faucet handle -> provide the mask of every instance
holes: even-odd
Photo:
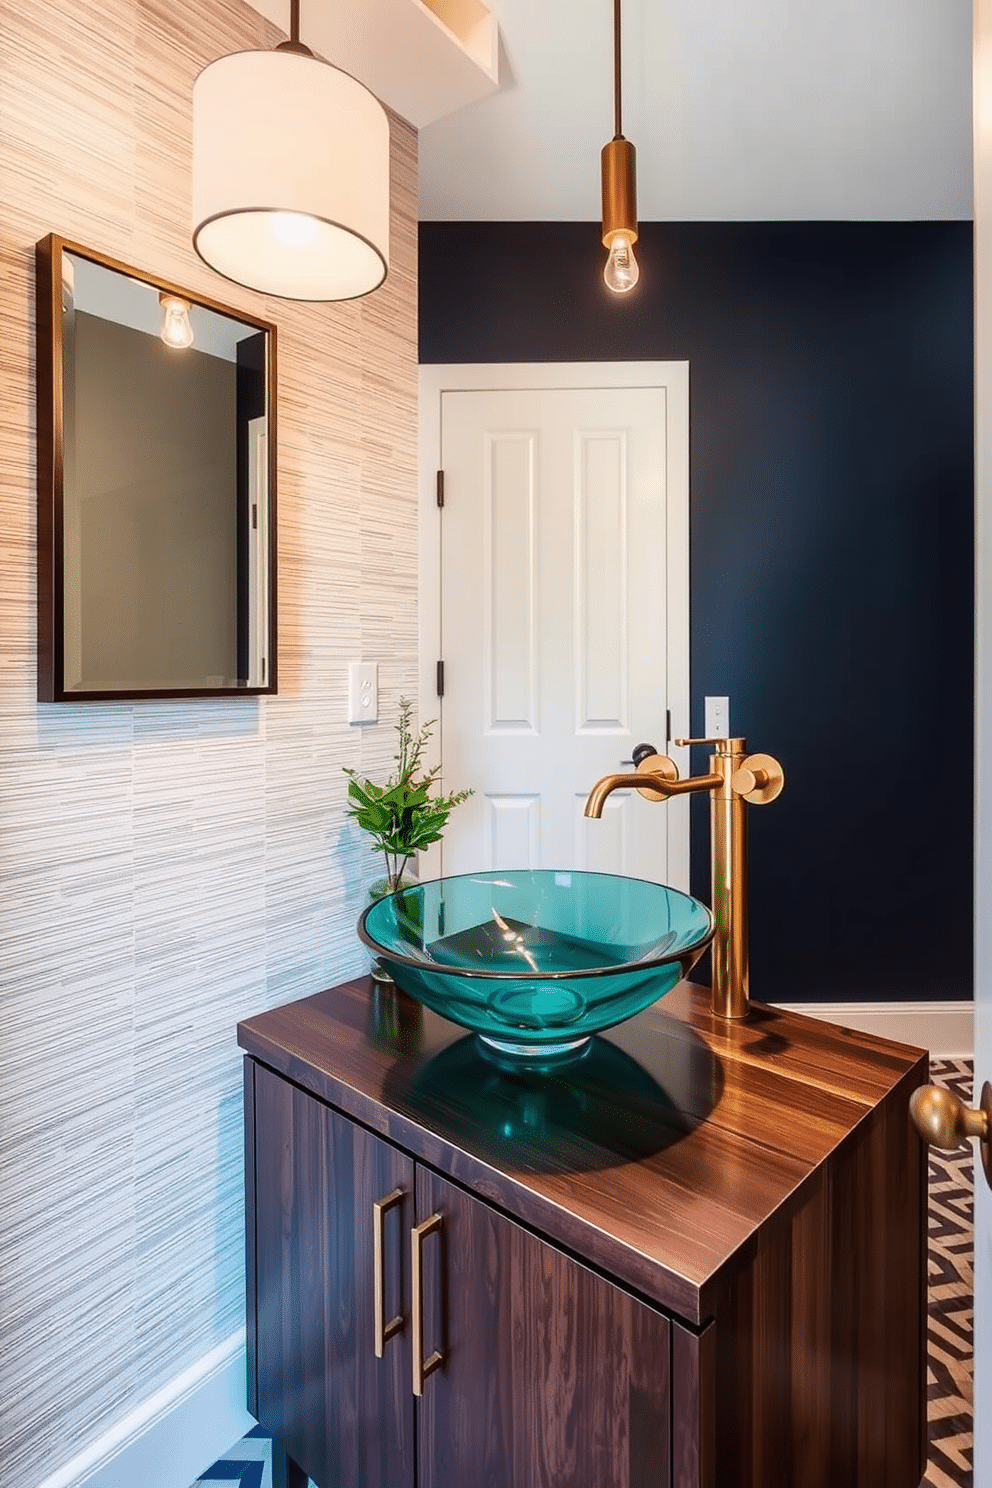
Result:
[[[734,773],[731,779],[732,790],[750,803],[757,805],[767,804],[775,800],[782,791],[785,781],[783,768],[777,760],[767,754],[757,753],[748,756]]]
[[[636,763],[635,780],[637,774],[653,776],[669,782],[677,782],[679,778],[678,768],[671,759],[656,752],[646,753],[642,752],[649,746],[639,746],[632,752]],[[667,794],[646,784],[637,788],[639,794],[644,798],[651,801],[667,800]]]
[[[675,738],[671,742],[677,747],[685,747],[699,745],[709,745],[716,746],[716,753],[721,754],[745,753],[746,747],[746,740],[738,736],[732,737],[722,736],[718,737],[688,738],[684,737]]]

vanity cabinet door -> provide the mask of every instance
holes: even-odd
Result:
[[[409,1233],[413,1220],[414,1163],[408,1157],[256,1063],[254,1069],[255,1382],[258,1419],[321,1488],[414,1488],[414,1431],[410,1363],[410,1300]],[[385,1342],[382,1358],[376,1358],[374,1204],[399,1188],[404,1196],[382,1215],[383,1321],[402,1315],[403,1326]]]
[[[431,1172],[417,1166],[417,1221],[422,1224],[438,1213],[442,1224],[423,1240],[423,1358],[439,1349],[444,1363],[424,1379],[418,1419],[418,1488],[466,1488],[471,1485],[498,1485],[502,1488],[667,1488],[670,1483],[670,1325],[666,1318]]]

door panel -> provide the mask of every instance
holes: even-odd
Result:
[[[482,480],[481,607],[484,726],[489,735],[539,732],[537,632],[537,494],[535,488],[535,436],[485,432],[481,449],[488,477]]]
[[[574,506],[572,527],[575,565],[574,606],[576,733],[622,732],[628,724],[628,603],[627,540],[629,487],[625,478],[629,443],[626,429],[603,435],[580,430],[577,435]]]
[[[597,830],[591,830],[589,822],[583,816],[585,796],[580,793],[576,798],[574,862],[579,869],[595,872],[623,874],[629,858],[626,848],[628,825],[632,811],[638,811],[643,804],[630,792],[616,792],[608,798],[600,820],[594,824]],[[635,830],[642,830],[642,824],[637,822]]]
[[[570,868],[582,863],[653,879],[668,879],[668,807],[625,809],[631,798],[615,797],[610,825],[585,821],[581,809],[596,778],[623,768],[635,744],[645,739],[665,748],[668,705],[667,389],[660,387],[446,391],[441,396],[441,458],[446,478],[441,522],[441,651],[445,664],[445,693],[441,705],[441,754],[446,788],[472,787],[476,794],[455,813],[446,831],[442,860],[444,873],[519,867]]]
[[[442,1350],[444,1365],[425,1380],[418,1422],[418,1481],[439,1488],[490,1484],[505,1488],[666,1488],[670,1480],[670,1337],[668,1320],[428,1170],[417,1167],[417,1216],[420,1223],[436,1212],[442,1215],[441,1237],[427,1240],[424,1257],[424,1353]]]
[[[412,1488],[414,1481],[414,1435],[409,1350],[410,1289],[408,1235],[413,1213],[413,1161],[262,1067],[255,1065],[256,1258],[258,1419],[322,1488]],[[383,1244],[386,1318],[402,1313],[405,1327],[386,1342],[383,1359],[376,1358],[374,1332],[373,1203],[400,1187],[407,1197],[384,1216]]]
[[[509,796],[487,795],[485,800],[488,822],[488,863],[492,869],[509,869],[536,862],[539,853],[541,817],[541,800],[539,796]]]

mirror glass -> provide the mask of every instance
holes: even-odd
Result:
[[[275,692],[274,559],[274,329],[53,237],[38,247],[40,269],[49,243],[47,283],[39,282],[39,308],[47,294],[51,324],[51,408],[38,407],[40,445],[49,424],[52,446],[48,480],[41,451],[39,502],[51,502],[51,551],[47,565],[41,551],[44,525],[39,511],[39,678],[42,696],[64,701],[76,698]]]

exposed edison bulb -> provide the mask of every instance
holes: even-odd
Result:
[[[187,301],[179,297],[162,293],[159,298],[162,309],[162,322],[160,337],[166,345],[174,349],[185,349],[193,344],[194,334],[190,319],[190,306]]]
[[[639,270],[634,253],[632,240],[624,232],[616,232],[611,239],[608,257],[604,271],[604,280],[608,288],[615,293],[626,293],[635,286],[639,277]]]
[[[309,214],[294,212],[278,211],[273,214],[272,227],[275,234],[282,242],[292,246],[302,246],[314,237],[318,228],[317,220]]]

